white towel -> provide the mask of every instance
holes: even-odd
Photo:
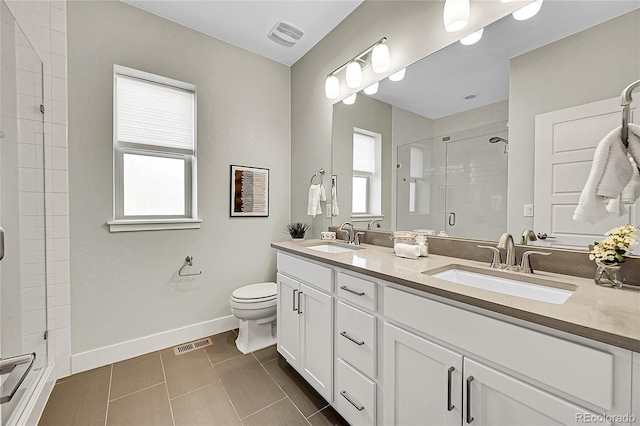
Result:
[[[625,187],[620,195],[616,198],[609,201],[606,208],[609,213],[619,217],[628,214],[628,210],[626,206],[633,204],[640,198],[640,172],[636,163],[630,155],[629,160],[632,166],[633,176],[630,181]]]
[[[581,222],[595,223],[607,217],[608,213],[604,202],[617,198],[633,176],[632,166],[627,158],[626,151],[621,139],[621,128],[618,127],[605,136],[596,147],[594,158],[589,176],[580,196],[579,203],[575,210],[573,219]],[[630,125],[630,143],[632,138]],[[640,144],[636,150],[640,151]]]
[[[322,184],[316,185],[311,184],[309,191],[308,204],[308,215],[314,217],[319,214],[322,214],[321,201],[326,201],[326,194],[324,188]]]
[[[401,243],[394,244],[394,249],[396,256],[401,257],[413,259],[417,259],[421,253],[420,246]]]
[[[337,217],[339,215],[339,211],[336,186],[332,185],[331,192],[331,197],[332,203],[331,207],[332,211],[332,215],[333,217]]]

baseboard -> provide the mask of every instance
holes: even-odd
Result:
[[[73,374],[110,364],[183,343],[237,328],[240,321],[232,315],[152,335],[80,353],[71,356],[71,370]]]

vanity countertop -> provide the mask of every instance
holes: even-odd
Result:
[[[392,248],[362,244],[363,249],[339,253],[326,253],[313,250],[306,247],[326,243],[320,240],[308,240],[301,242],[282,242],[270,244],[273,248],[333,266],[356,272],[498,313],[640,353],[640,288],[632,287],[617,289],[597,286],[589,279],[554,273],[536,271],[533,277],[576,286],[575,292],[565,303],[559,305],[522,298],[470,287],[435,278],[422,272],[453,265],[468,266],[493,271],[486,263],[432,254],[415,260],[396,257]],[[526,274],[512,272],[504,272],[518,279]]]

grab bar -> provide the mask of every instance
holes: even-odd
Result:
[[[193,257],[191,256],[187,256],[183,265],[180,269],[178,273],[179,276],[181,277],[198,276],[202,274],[202,271],[197,272],[199,273],[183,274],[182,272],[187,266],[191,267],[193,262]]]
[[[632,93],[636,88],[640,87],[640,80],[638,80],[626,87],[621,94],[620,102],[622,107],[622,140],[624,144],[625,148],[628,147],[628,126],[630,119],[630,105],[632,101]]]
[[[32,353],[28,354],[3,359],[0,359],[0,373],[10,373],[9,375],[0,388],[0,404],[8,402],[11,400],[30,371],[35,361],[36,357],[36,353]]]

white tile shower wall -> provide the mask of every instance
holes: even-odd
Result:
[[[47,238],[47,282],[49,345],[49,362],[55,362],[55,377],[62,377],[70,374],[70,304],[68,204],[67,129],[67,85],[66,0],[8,0],[7,4],[44,63],[45,147],[45,203],[47,210],[46,232]]]

